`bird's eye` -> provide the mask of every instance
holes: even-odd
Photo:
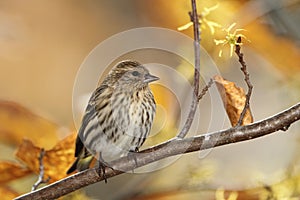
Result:
[[[137,71],[133,71],[132,74],[134,76],[139,76],[141,74]]]

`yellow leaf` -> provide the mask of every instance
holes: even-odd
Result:
[[[20,178],[27,175],[31,173],[29,169],[27,169],[16,163],[6,161],[2,161],[1,163],[0,161],[0,175],[1,173],[0,180],[0,184],[4,184],[12,180],[14,180],[18,178]]]
[[[20,144],[23,138],[25,137],[29,138],[35,143],[46,148],[53,146],[58,140],[57,134],[58,132],[58,126],[55,124],[33,113],[32,112],[16,103],[7,101],[0,101],[0,140],[16,145]]]
[[[6,186],[1,186],[0,188],[1,200],[9,200],[13,199],[18,196],[20,195],[17,192]]]
[[[45,151],[45,154],[43,158],[44,172],[44,178],[50,177],[49,183],[59,180],[66,177],[66,172],[74,160],[74,156],[75,142],[76,135],[75,133],[68,136],[56,144],[52,149]],[[22,144],[19,147],[16,153],[16,157],[22,161],[23,161],[26,166],[31,170],[37,174],[39,174],[39,157],[41,152],[41,148],[36,146],[29,140],[23,140]]]

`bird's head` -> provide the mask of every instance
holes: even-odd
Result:
[[[149,83],[154,81],[159,80],[159,78],[153,75],[151,75],[147,69],[139,63],[135,61],[130,61],[126,60],[128,61],[123,61],[117,64],[111,71],[108,76],[108,81],[110,85],[117,87],[125,88],[130,89],[139,89],[143,88],[149,84]]]

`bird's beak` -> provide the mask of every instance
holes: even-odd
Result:
[[[144,83],[148,83],[159,80],[159,78],[155,76],[148,73],[148,75],[147,73],[144,77]]]

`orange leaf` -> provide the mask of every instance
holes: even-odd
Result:
[[[29,174],[30,174],[30,170],[27,169],[16,163],[6,161],[2,161],[1,163],[0,161],[0,175],[1,173],[0,180],[0,184],[3,184],[15,179],[23,177]]]
[[[56,144],[52,149],[45,151],[45,154],[43,158],[44,172],[44,178],[50,177],[50,183],[61,179],[66,177],[66,172],[74,160],[74,154],[75,142],[76,134],[75,133],[68,136]],[[26,166],[35,173],[39,174],[39,157],[42,149],[36,146],[29,140],[23,140],[22,144],[19,147],[16,153],[16,157],[25,163]]]
[[[240,115],[244,107],[246,99],[246,97],[245,93],[243,89],[235,85],[235,83],[224,79],[221,76],[217,75],[214,78],[216,84],[219,92],[221,96],[223,103],[232,126],[236,126],[240,116]],[[249,124],[253,122],[253,118],[250,109],[247,109],[245,116],[242,121],[242,125],[244,125]]]
[[[45,157],[46,161],[45,163],[50,167],[48,168],[44,168],[47,170],[47,174],[53,179],[59,180],[60,179],[66,177],[66,172],[71,165],[75,160],[74,156],[75,146],[75,141],[77,134],[73,133],[62,140],[56,145],[55,145],[53,149],[46,151]]]
[[[0,140],[8,142],[16,145],[21,143],[22,139],[26,137],[30,138],[35,143],[44,147],[48,148],[54,145],[58,140],[57,134],[58,132],[58,126],[55,124],[33,113],[32,112],[16,103],[7,101],[0,101]]]
[[[0,188],[1,200],[9,200],[13,199],[18,196],[20,195],[17,192],[6,186],[1,186]]]

